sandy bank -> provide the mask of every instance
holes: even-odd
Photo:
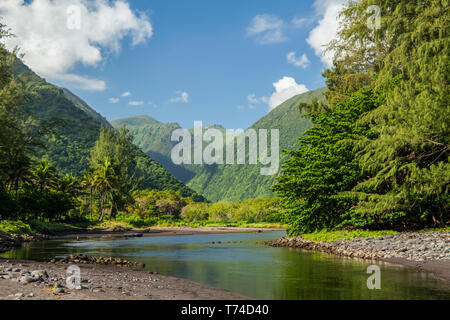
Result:
[[[66,280],[68,276],[67,269],[71,264],[51,264],[28,261],[10,261],[0,259],[0,300],[245,300],[250,298],[241,295],[217,289],[187,280],[155,274],[143,269],[134,269],[109,265],[79,265],[81,273],[82,288],[78,290],[67,288]]]

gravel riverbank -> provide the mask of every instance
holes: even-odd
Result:
[[[69,275],[66,270],[74,264],[58,263],[42,263],[27,261],[0,260],[0,300],[245,300],[250,299],[244,296],[210,287],[187,280],[155,274],[143,269],[135,269],[124,266],[91,264],[76,264],[80,269],[81,289],[69,289],[66,280]]]
[[[286,247],[317,251],[348,257],[369,260],[380,260],[432,272],[441,278],[450,281],[450,232],[426,232],[422,233],[410,232],[375,238],[355,238],[350,240],[329,242],[325,241],[320,241],[314,242],[301,237],[283,238],[273,241],[266,242],[266,244],[275,247]]]
[[[71,255],[63,259],[53,260],[47,263],[30,261],[21,261],[0,259],[0,300],[250,300],[244,296],[203,285],[189,280],[159,275],[143,269],[143,265],[122,259],[106,258],[96,258],[79,255]],[[129,230],[125,231],[95,230],[76,232],[69,232],[53,235],[22,236],[18,235],[0,235],[0,252],[4,252],[20,246],[25,242],[38,241],[51,239],[94,238],[121,238],[200,234],[260,232],[278,229],[212,227],[208,228],[194,228],[183,227],[179,228],[154,228],[146,230]],[[66,281],[68,275],[67,268],[74,265],[79,266],[81,273],[81,289],[68,289]]]

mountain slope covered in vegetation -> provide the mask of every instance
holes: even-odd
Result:
[[[181,128],[178,123],[162,123],[148,116],[139,116],[114,121],[110,123],[117,128],[126,125],[134,137],[134,143],[153,158],[157,160],[167,169],[193,189],[212,201],[225,200],[243,200],[260,197],[270,197],[274,195],[270,189],[275,180],[273,176],[262,176],[260,173],[261,165],[177,165],[173,164],[170,157],[171,151],[176,143],[170,140],[173,130]],[[251,129],[280,129],[280,149],[293,148],[297,143],[298,139],[311,125],[310,120],[301,117],[298,108],[299,103],[310,103],[314,97],[319,100],[324,99],[325,87],[317,90],[308,92],[294,97],[283,103],[253,125]],[[218,125],[204,126],[204,130],[212,128],[223,130],[225,129]]]
[[[105,118],[92,109],[88,104],[68,90],[51,84],[33,72],[18,59],[13,69],[15,76],[23,82],[27,92],[25,106],[32,116],[41,121],[51,122],[53,133],[46,142],[44,150],[38,150],[38,157],[46,157],[59,170],[64,173],[71,173],[79,177],[89,166],[89,158],[91,150],[99,137],[101,126],[112,128]],[[141,177],[141,188],[181,191],[185,195],[196,194],[154,160],[133,145],[138,159],[137,164]]]

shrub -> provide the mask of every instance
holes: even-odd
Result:
[[[181,218],[188,221],[198,221],[207,220],[209,219],[209,215],[208,210],[209,204],[205,203],[192,203],[194,204],[190,204],[183,208],[181,214]]]
[[[4,221],[0,223],[0,232],[9,234],[22,235],[26,234],[27,235],[32,235],[34,234],[30,226],[30,225],[24,223],[20,221]]]

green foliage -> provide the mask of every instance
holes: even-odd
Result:
[[[383,6],[392,8],[392,14],[386,17],[388,22],[385,27],[388,34],[394,35],[395,43],[382,59],[382,66],[374,84],[377,88],[388,88],[392,78],[399,78],[398,84],[386,95],[386,102],[365,117],[364,122],[370,124],[378,134],[378,138],[360,144],[363,166],[369,176],[355,188],[353,195],[359,200],[355,210],[358,214],[379,218],[399,217],[396,224],[387,224],[388,227],[419,228],[425,225],[442,225],[450,221],[450,166],[449,162],[450,150],[449,65],[450,37],[448,1],[383,1]]]
[[[176,142],[171,141],[172,131],[181,127],[176,123],[161,123],[150,117],[141,116],[118,120],[112,122],[115,128],[119,128],[123,125],[127,126],[134,137],[133,142],[145,152],[162,164],[163,166],[193,189],[211,201],[236,201],[262,197],[273,197],[274,193],[270,189],[275,180],[273,176],[262,176],[260,173],[261,165],[255,165],[173,165],[171,158],[171,151]],[[280,129],[280,148],[294,148],[298,138],[311,126],[311,120],[299,117],[297,107],[299,102],[310,103],[314,98],[319,100],[323,99],[325,89],[323,88],[296,96],[277,107],[251,127],[255,129]],[[213,125],[207,128],[212,127],[224,130],[221,126]],[[153,189],[151,185],[146,188]]]
[[[244,221],[248,223],[271,222],[282,222],[282,217],[280,211],[281,208],[279,199],[275,198],[261,198],[235,202],[200,203],[192,203],[183,208],[181,216],[184,219],[188,221],[200,221],[204,220],[221,221]]]
[[[333,231],[321,230],[323,231],[307,234],[302,234],[301,236],[306,239],[316,242],[317,241],[327,241],[331,242],[338,241],[346,241],[350,240],[354,238],[364,238],[371,237],[373,238],[394,235],[398,232],[394,231],[388,230],[373,231],[365,230],[356,230],[348,231],[350,230]]]
[[[34,220],[27,222],[33,232],[33,233],[48,234],[46,235],[53,234],[60,232],[64,232],[73,231],[73,232],[83,230],[83,228],[72,224],[68,224],[51,222],[46,222],[37,220]]]
[[[148,116],[139,116],[113,121],[110,123],[117,129],[118,129],[125,125],[130,131],[133,137],[133,143],[153,159],[159,163],[176,177],[185,183],[191,179],[192,179],[195,173],[185,166],[174,165],[171,159],[171,149],[175,146],[176,142],[171,141],[171,136],[173,131],[182,127],[177,123],[162,123]]]
[[[275,176],[264,176],[260,174],[261,164],[253,165],[248,165],[248,149],[247,147],[246,158],[246,165],[215,165],[209,166],[205,165],[201,166],[194,179],[188,182],[188,186],[204,195],[208,200],[215,201],[237,201],[261,197],[274,197],[275,195],[270,189],[275,181]],[[280,149],[289,149],[295,147],[298,137],[311,127],[311,123],[310,119],[303,118],[298,114],[297,105],[301,102],[310,103],[314,97],[322,100],[325,89],[323,88],[293,97],[274,109],[267,115],[254,124],[250,128],[257,130],[262,129],[280,129]],[[282,163],[286,159],[282,157],[280,162]]]
[[[55,165],[56,169],[64,173],[70,173],[76,176],[81,176],[90,166],[91,151],[99,140],[106,142],[110,138],[119,142],[119,149],[113,150],[117,157],[124,156],[126,160],[132,158],[136,163],[134,167],[136,178],[140,179],[140,188],[145,189],[172,190],[180,191],[187,196],[195,196],[198,202],[205,199],[186,186],[160,165],[132,144],[130,140],[131,134],[127,131],[123,131],[117,136],[100,138],[101,128],[104,127],[103,132],[105,136],[111,135],[110,124],[83,101],[68,90],[48,83],[34,73],[18,59],[14,59],[10,64],[14,74],[23,84],[25,90],[24,107],[26,112],[32,114],[33,118],[52,127],[52,131],[45,136],[45,148],[34,148],[33,160],[45,158]],[[23,167],[25,172],[29,167],[30,160],[24,157],[22,162],[18,161],[22,159],[16,156],[14,163]],[[32,128],[31,123],[27,122],[24,128]],[[5,136],[13,136],[4,130]],[[34,145],[41,141],[33,141]],[[33,130],[28,136],[37,131]],[[16,99],[20,98],[19,94]]]
[[[101,220],[107,207],[112,217],[134,201],[132,194],[133,190],[147,187],[163,190],[176,190],[199,201],[204,199],[183,184],[132,144],[132,138],[126,128],[118,132],[111,127],[108,122],[83,101],[68,90],[51,85],[34,73],[16,57],[16,52],[9,52],[0,41],[0,134],[0,219],[13,219],[49,221],[83,220],[88,214],[92,220],[94,213]],[[0,24],[0,39],[10,36],[4,26]],[[83,174],[83,179],[77,178]]]
[[[142,190],[134,192],[135,203],[127,209],[131,214],[141,217],[139,218],[155,217],[168,216],[179,217],[182,209],[184,207],[189,203],[194,203],[193,199],[189,197],[183,197],[180,192],[176,192],[172,190],[159,191],[157,190]]]
[[[284,198],[293,233],[348,226],[369,228],[416,229],[428,226],[441,226],[450,223],[450,171],[449,158],[450,154],[449,65],[449,19],[448,1],[430,0],[425,1],[387,0],[379,1],[364,0],[350,2],[340,15],[343,22],[337,38],[331,42],[328,49],[335,52],[333,67],[325,72],[329,91],[327,95],[328,103],[315,110],[321,113],[312,116],[316,127],[308,133],[308,137],[300,140],[301,149],[289,152],[293,157],[289,160],[275,188]],[[347,117],[336,118],[342,108],[363,92],[372,92],[380,96],[376,103],[360,100],[360,111],[349,124]],[[367,27],[367,6],[377,4],[382,10],[381,28],[373,30]],[[332,130],[325,130],[332,119]]]
[[[42,160],[29,172],[29,179],[16,193],[16,199],[18,208],[16,218],[26,220],[41,219],[51,221],[66,219],[69,212],[77,207],[78,203],[78,196],[80,193],[79,181],[70,175],[62,177],[58,174],[55,168],[46,161]]]
[[[101,226],[108,229],[120,230],[119,228],[126,230],[133,228],[138,228],[145,229],[151,227],[189,227],[193,228],[210,227],[226,227],[249,228],[287,228],[285,224],[274,222],[268,222],[250,223],[246,221],[216,220],[198,220],[190,221],[183,219],[175,218],[172,216],[154,217],[140,218],[140,217],[123,214],[119,214],[114,222],[104,222]],[[96,225],[97,228],[100,225]]]
[[[359,159],[354,153],[352,140],[361,137],[370,138],[373,134],[367,125],[361,125],[357,122],[364,114],[378,106],[380,102],[379,95],[368,89],[357,92],[350,96],[346,100],[336,103],[332,111],[306,115],[311,117],[314,127],[305,133],[305,137],[300,139],[300,147],[295,151],[287,151],[290,158],[286,161],[281,175],[277,178],[278,182],[273,189],[282,196],[287,210],[287,218],[292,227],[291,233],[299,233],[312,232],[326,228],[334,228],[347,222],[343,215],[351,209],[352,202],[337,194],[342,191],[348,190],[354,187],[363,174],[359,164]],[[350,216],[350,220],[354,217]]]
[[[6,220],[0,222],[0,233],[19,235],[33,235],[34,233],[28,224],[25,223],[20,221],[10,221]]]
[[[10,194],[5,191],[2,185],[0,185],[0,221],[4,219],[10,219],[15,218],[18,209],[18,205],[16,201],[14,200]]]

